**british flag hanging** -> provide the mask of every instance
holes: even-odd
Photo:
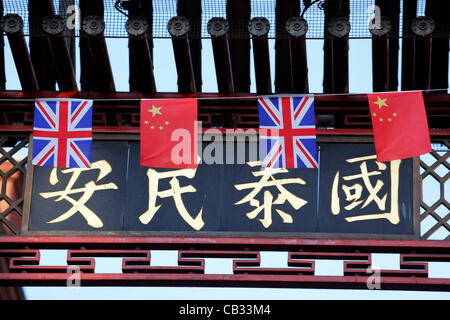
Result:
[[[71,168],[90,168],[91,164],[92,144],[92,100],[66,99],[40,99],[35,101],[34,123],[33,136],[33,165],[54,167]]]
[[[274,168],[318,168],[316,140],[316,135],[314,105],[314,97],[309,95],[297,96],[275,96],[264,96],[258,97],[259,120],[260,126],[260,156],[263,167]]]

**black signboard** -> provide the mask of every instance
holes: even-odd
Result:
[[[372,144],[360,144],[351,146],[344,144],[322,144],[320,154],[321,166],[319,194],[320,198],[319,213],[318,217],[320,230],[324,232],[351,233],[404,234],[413,234],[414,220],[412,159],[398,160],[385,163],[376,162],[374,149]]]
[[[143,167],[139,165],[140,152],[139,141],[93,141],[93,164],[91,169],[61,169],[41,167],[34,167],[30,206],[24,234],[62,233],[85,234],[225,236],[328,237],[347,236],[397,238],[413,238],[417,236],[413,185],[413,160],[407,159],[384,163],[376,162],[373,144],[319,143],[319,169],[279,169],[263,170],[260,163],[250,153],[251,144],[245,143],[245,157],[240,159],[226,147],[222,148],[219,163],[208,164],[205,160],[195,169],[171,169]],[[209,143],[203,143],[203,152],[207,151]]]

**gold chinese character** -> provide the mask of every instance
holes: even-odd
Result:
[[[234,204],[239,205],[247,202],[256,209],[247,213],[246,214],[249,219],[253,219],[257,217],[260,212],[264,211],[263,219],[258,219],[265,228],[268,228],[272,223],[272,205],[284,204],[287,200],[295,210],[298,210],[309,202],[296,196],[287,190],[283,185],[288,184],[295,184],[306,185],[305,181],[299,178],[275,179],[274,175],[282,173],[288,173],[288,169],[283,169],[265,168],[264,170],[251,172],[253,176],[262,178],[257,182],[233,185],[238,190],[253,189],[249,194],[239,201]],[[263,204],[260,205],[260,201],[255,198],[264,187],[270,187],[274,186],[278,189],[279,193],[275,201],[273,195],[267,190],[264,191]],[[293,223],[293,219],[291,215],[279,209],[275,209],[282,219],[283,223]],[[261,161],[247,162],[250,167],[261,166]]]
[[[66,174],[71,173],[72,175],[65,189],[61,191],[51,192],[44,192],[39,194],[45,199],[55,197],[59,197],[53,201],[56,202],[65,200],[72,204],[72,208],[58,217],[46,223],[56,223],[66,220],[78,212],[82,215],[90,227],[99,228],[103,227],[103,223],[97,215],[85,205],[96,191],[112,189],[117,190],[118,188],[116,184],[110,183],[99,185],[95,184],[102,179],[112,171],[110,164],[106,160],[101,160],[96,162],[92,163],[91,168],[75,168],[65,169],[60,172]],[[95,183],[92,180],[86,183],[84,187],[80,188],[72,189],[77,180],[83,172],[92,170],[100,170]],[[57,175],[57,168],[55,168],[51,171],[49,180],[50,184],[55,185],[59,182]],[[69,196],[78,193],[82,193],[78,200]]]
[[[386,208],[386,201],[388,194],[384,193],[381,198],[378,195],[385,183],[379,179],[373,185],[369,177],[374,176],[381,175],[383,171],[387,169],[387,164],[375,161],[378,169],[374,171],[369,172],[367,168],[367,160],[376,160],[376,155],[367,156],[347,159],[346,163],[353,163],[362,162],[359,166],[361,173],[342,177],[344,181],[351,181],[361,179],[369,195],[366,199],[361,199],[363,187],[360,183],[356,183],[350,186],[342,185],[342,189],[346,197],[345,200],[350,203],[343,208],[348,211],[361,205],[361,209],[367,207],[370,203],[374,202],[378,208],[383,213],[369,214],[353,217],[344,218],[349,222],[378,219],[386,219],[393,224],[399,223],[398,197],[399,179],[399,171],[401,160],[390,161],[391,191],[390,189],[391,203],[390,212],[383,212]],[[331,195],[331,211],[335,216],[341,212],[340,204],[340,200],[338,192],[339,186],[340,173],[338,170],[333,181]]]
[[[187,178],[192,179],[195,175],[197,169],[183,169],[164,172],[158,172],[153,169],[148,169],[147,173],[149,185],[149,195],[148,210],[139,217],[141,223],[148,224],[161,206],[156,204],[157,197],[164,198],[172,197],[176,208],[183,220],[196,230],[200,230],[204,226],[204,222],[202,218],[202,213],[203,209],[202,207],[195,218],[192,217],[187,210],[182,199],[181,195],[185,193],[190,193],[198,191],[191,185],[181,187],[177,177],[183,176]],[[168,178],[171,178],[170,183],[171,188],[167,190],[159,191],[159,180]]]

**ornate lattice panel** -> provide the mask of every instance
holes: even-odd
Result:
[[[23,200],[24,179],[26,171],[26,166],[28,150],[28,145],[29,139],[28,135],[24,136],[2,135],[0,138],[0,223],[0,234],[11,234],[18,235],[21,227],[21,223]]]
[[[422,190],[421,212],[420,219],[421,237],[425,240],[450,240],[450,140],[444,140],[437,143],[433,143],[433,152],[421,157],[420,166],[421,166]]]

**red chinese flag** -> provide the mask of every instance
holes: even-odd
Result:
[[[140,162],[141,166],[172,168],[197,168],[197,99],[176,99],[158,100],[154,100],[141,100],[141,106],[140,129],[141,140],[140,149],[141,153]]]
[[[371,114],[376,152],[377,156],[377,161],[382,162],[413,157],[431,152],[431,147],[430,138],[424,103],[422,93],[420,92],[400,92],[378,93],[368,94],[368,99]]]

